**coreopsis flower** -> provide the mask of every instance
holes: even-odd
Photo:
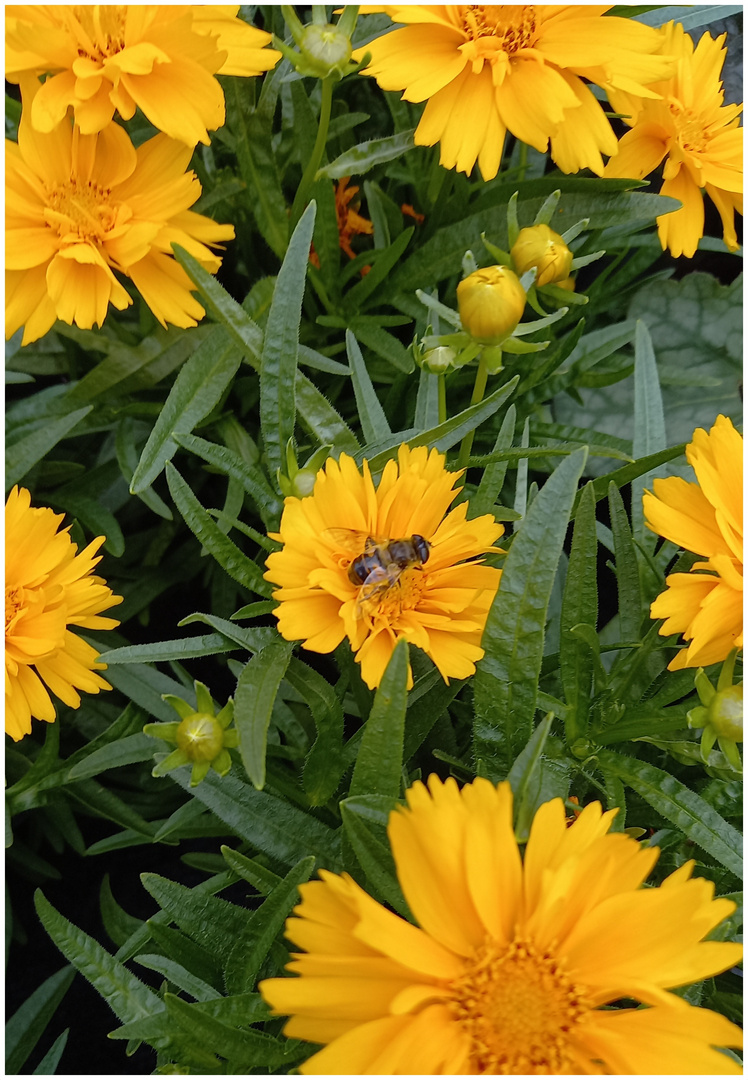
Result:
[[[5,600],[5,731],[17,742],[30,732],[32,718],[53,722],[57,714],[48,690],[74,709],[80,706],[79,690],[95,694],[111,686],[97,673],[107,667],[97,661],[98,651],[69,629],[70,625],[95,630],[116,628],[118,621],[99,614],[122,601],[93,570],[102,557],[95,555],[105,538],[100,536],[80,552],[66,530],[58,530],[64,516],[44,507],[32,507],[29,491],[15,486],[7,498],[5,513],[5,547],[6,569]]]
[[[208,130],[220,128],[225,122],[224,96],[215,74],[256,75],[273,67],[281,54],[264,48],[272,36],[248,25],[238,18],[239,5],[9,5],[6,9],[6,78],[17,83],[29,75],[51,74],[31,106],[31,122],[37,131],[50,133],[73,107],[76,123],[85,135],[100,132],[110,123],[115,112],[129,120],[138,106],[155,128],[193,148],[197,142],[209,143]]]
[[[184,246],[209,272],[216,272],[222,260],[206,246],[234,237],[233,225],[221,225],[188,209],[201,195],[201,186],[194,173],[185,171],[193,151],[186,145],[160,134],[135,148],[124,129],[113,123],[97,134],[85,135],[66,118],[48,134],[34,130],[28,118],[28,100],[39,84],[24,86],[24,107],[16,144],[6,139],[6,337],[24,325],[23,345],[40,338],[58,319],[85,329],[103,323],[110,303],[120,311],[133,302],[114,271],[128,276],[162,325],[193,326],[205,313],[191,292],[196,287],[171,254],[173,242]]]
[[[603,172],[602,154],[615,154],[617,141],[602,108],[582,78],[606,88],[610,86],[647,95],[647,85],[670,74],[671,60],[658,54],[660,39],[653,29],[624,18],[602,16],[611,6],[540,5],[366,5],[362,12],[384,11],[396,22],[405,25],[367,43],[353,54],[356,60],[371,52],[371,61],[362,73],[375,77],[383,90],[402,90],[405,101],[428,102],[414,135],[417,145],[440,145],[440,164],[470,174],[477,160],[484,180],[492,179],[498,173],[507,131],[543,153],[551,143],[551,156],[564,173],[588,167],[599,175]]]
[[[230,726],[233,718],[233,699],[229,699],[226,705],[216,713],[216,706],[207,687],[196,679],[194,683],[197,705],[197,710],[179,696],[167,694],[161,697],[180,715],[180,721],[148,724],[144,726],[144,733],[174,744],[176,748],[159,761],[152,771],[153,777],[160,777],[175,769],[187,764],[192,764],[190,786],[197,786],[207,775],[211,768],[221,776],[225,776],[231,769],[231,759],[228,748],[238,746],[239,734],[236,728]]]
[[[647,526],[679,547],[703,556],[706,561],[697,561],[688,573],[673,573],[666,578],[667,587],[650,606],[651,617],[665,620],[659,632],[664,635],[682,634],[687,644],[668,665],[670,670],[692,667],[704,667],[725,660],[734,647],[743,648],[743,529],[742,518],[743,440],[728,417],[719,415],[709,433],[699,427],[686,448],[686,458],[696,474],[697,484],[676,476],[654,480],[653,493],[644,493],[643,506]]]
[[[735,908],[731,899],[713,899],[713,882],[691,877],[694,861],[683,864],[657,888],[641,888],[658,857],[659,849],[643,847],[626,834],[608,832],[617,810],[602,811],[599,803],[588,804],[569,826],[560,797],[542,805],[535,816],[523,861],[512,828],[512,794],[508,781],[496,787],[481,777],[462,788],[433,776],[406,792],[407,806],[393,811],[387,828],[400,886],[417,925],[407,922],[372,899],[350,876],[320,871],[321,881],[300,885],[302,901],[286,924],[286,934],[301,950],[287,967],[299,977],[261,981],[259,989],[276,1014],[292,1014],[284,1034],[325,1046],[300,1067],[303,1074],[739,1074],[741,1066],[714,1047],[739,1047],[742,1031],[718,1013],[689,1005],[668,990],[709,977],[739,962],[741,945],[702,940]],[[613,1007],[622,998],[640,1002],[648,1008]]]
[[[489,345],[502,343],[515,330],[524,311],[526,302],[526,294],[516,274],[506,266],[497,265],[476,270],[459,283],[456,290],[459,314],[463,329],[477,341]]]
[[[361,473],[352,458],[343,453],[337,462],[330,458],[319,472],[311,496],[286,498],[277,538],[284,547],[268,556],[266,578],[280,587],[272,594],[280,603],[276,610],[279,633],[288,640],[301,640],[310,651],[332,652],[347,636],[368,687],[378,687],[398,640],[403,637],[429,655],[445,680],[470,676],[483,653],[480,642],[501,571],[479,564],[504,529],[489,515],[467,520],[467,502],[447,512],[459,491],[454,486],[460,474],[446,471],[443,453],[402,445],[397,460],[388,462],[376,487],[365,459]]]
[[[555,283],[559,284],[569,278],[574,254],[568,247],[561,236],[545,224],[538,224],[521,229],[510,253],[517,272],[520,276],[533,267],[537,268],[536,287]]]
[[[677,56],[677,68],[671,78],[652,87],[661,97],[643,100],[628,94],[611,92],[611,103],[631,127],[619,144],[618,154],[606,165],[605,176],[644,178],[665,161],[660,194],[681,200],[682,208],[657,218],[659,242],[675,256],[693,257],[704,230],[704,193],[714,202],[722,220],[724,241],[731,251],[738,247],[733,212],[742,213],[743,172],[743,133],[738,120],[743,105],[725,104],[720,74],[726,54],[724,34],[715,40],[705,32],[696,46],[680,24],[670,23],[661,29],[663,51]]]

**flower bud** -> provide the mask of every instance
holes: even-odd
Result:
[[[301,53],[306,63],[307,74],[313,74],[320,78],[325,78],[332,74],[342,77],[346,72],[346,67],[351,57],[352,48],[350,38],[334,24],[319,25],[312,23],[305,26],[299,44]]]
[[[573,255],[560,235],[544,224],[538,224],[521,230],[511,250],[511,256],[517,272],[520,276],[533,267],[537,267],[536,287],[563,281],[569,277]]]
[[[191,786],[195,786],[203,780],[211,768],[221,776],[227,775],[231,767],[231,759],[228,748],[238,746],[238,731],[230,726],[233,718],[233,702],[231,698],[216,716],[214,703],[206,686],[196,680],[194,684],[198,708],[194,709],[189,703],[174,695],[162,695],[163,699],[181,716],[181,722],[153,723],[145,725],[143,732],[177,746],[172,752],[158,762],[152,772],[153,777],[163,776],[172,770],[188,764],[192,765]]]
[[[707,715],[708,721],[721,739],[727,739],[737,742],[743,742],[743,687],[742,683],[717,691],[707,707]]]
[[[214,716],[204,713],[195,713],[182,720],[176,731],[176,744],[187,756],[192,762],[206,761],[210,762],[217,757],[223,747],[223,729]]]
[[[496,265],[475,271],[457,285],[458,310],[464,330],[476,340],[486,345],[498,345],[511,335],[518,324],[525,308],[526,294],[514,272],[504,266]]]
[[[420,361],[421,365],[431,373],[443,374],[453,368],[457,355],[456,351],[452,348],[445,346],[440,346],[429,350],[423,355]]]

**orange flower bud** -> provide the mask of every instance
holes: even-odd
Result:
[[[464,330],[479,342],[489,345],[498,345],[511,335],[519,322],[525,307],[526,294],[514,272],[506,267],[498,265],[475,271],[458,284],[457,289],[458,310]]]
[[[516,241],[511,250],[511,254],[517,273],[521,275],[535,266],[538,272],[535,284],[540,286],[563,281],[569,277],[573,255],[560,235],[543,223],[521,230]]]

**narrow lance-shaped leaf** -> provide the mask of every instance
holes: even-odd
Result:
[[[317,178],[325,176],[335,179],[353,175],[360,176],[375,166],[392,160],[400,156],[414,146],[413,131],[405,131],[383,138],[361,143],[346,151],[328,165],[317,171]]]
[[[250,559],[227,537],[222,533],[213,519],[206,511],[174,466],[167,464],[166,471],[167,481],[171,495],[185,522],[201,543],[231,577],[245,587],[264,597],[270,597],[272,588],[263,578],[261,569]]]
[[[282,455],[289,440],[293,437],[296,411],[295,388],[297,371],[299,330],[309,254],[313,234],[316,205],[313,201],[305,210],[295,229],[276,281],[273,299],[268,316],[262,351],[260,381],[260,422],[268,465],[272,476],[282,463]]]
[[[616,486],[610,483],[608,496],[611,524],[615,550],[615,565],[617,581],[619,630],[621,641],[632,641],[638,638],[642,617],[642,598],[638,562],[628,519],[620,492]]]
[[[317,729],[317,736],[305,764],[303,778],[304,789],[312,805],[323,805],[334,793],[346,766],[343,754],[344,715],[340,701],[333,688],[322,676],[297,658],[292,657],[286,673],[287,680],[302,696],[310,710]]]
[[[377,396],[355,336],[347,329],[346,334],[346,348],[350,363],[354,392],[365,441],[367,444],[380,442],[390,437],[392,433],[386,416]]]
[[[600,769],[607,775],[618,777],[651,805],[655,810],[679,829],[691,840],[738,877],[742,879],[742,836],[710,804],[670,774],[644,761],[605,750],[599,750],[596,755]]]
[[[634,400],[634,428],[633,453],[635,458],[647,457],[665,449],[667,442],[666,438],[664,413],[658,371],[650,334],[645,324],[637,319],[635,341]],[[642,543],[648,536],[652,539],[647,546],[652,547],[654,543],[654,535],[644,525],[642,498],[646,484],[651,483],[652,472],[636,478],[632,483],[632,529],[634,537]]]
[[[375,696],[373,706],[365,727],[350,786],[349,797],[372,794],[397,797],[400,792],[405,715],[407,702],[408,654],[407,640],[400,638],[392,654]]]
[[[51,420],[42,427],[24,437],[6,448],[5,461],[5,487],[6,493],[27,474],[34,465],[45,457],[62,439],[66,437],[91,410],[93,406],[87,406],[70,413],[66,416]]]
[[[484,470],[476,493],[471,502],[471,516],[478,516],[490,512],[501,492],[504,482],[508,465],[508,460],[497,460],[487,466]],[[494,451],[506,450],[512,445],[516,422],[516,407],[512,404],[507,410],[494,446]]]
[[[536,707],[548,605],[578,482],[587,458],[586,450],[582,449],[565,459],[547,481],[531,505],[514,540],[504,565],[499,589],[489,614],[482,642],[486,654],[478,664],[474,683],[476,715],[474,733],[474,751],[492,779],[500,779],[506,774],[512,761],[529,739]]]
[[[585,488],[575,520],[561,613],[561,626],[559,656],[562,685],[568,709],[566,716],[566,737],[568,745],[585,733],[588,718],[594,663],[589,646],[581,639],[570,632],[577,624],[586,624],[592,628],[596,627],[598,606],[597,583],[597,545],[594,491],[589,483]]]
[[[205,338],[181,369],[145,445],[131,483],[131,494],[137,494],[150,486],[176,451],[177,445],[173,438],[173,433],[187,434],[214,409],[238,370],[242,355],[223,327],[215,327],[209,336]]]
[[[72,966],[66,966],[45,980],[19,1008],[7,1022],[5,1030],[5,1070],[7,1075],[17,1074],[33,1050],[71,984],[75,971]]]
[[[239,748],[243,764],[251,781],[259,791],[265,785],[265,761],[268,729],[275,701],[291,655],[292,643],[276,641],[268,644],[246,664],[238,681],[235,695],[234,716],[236,727],[239,733]]]

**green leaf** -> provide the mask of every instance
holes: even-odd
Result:
[[[143,925],[142,920],[129,915],[116,901],[111,889],[109,874],[104,874],[100,891],[100,906],[103,924],[108,935],[118,948],[137,930]]]
[[[583,492],[575,520],[561,613],[559,654],[561,679],[568,710],[566,716],[566,740],[569,745],[586,732],[592,689],[594,663],[588,646],[570,631],[580,623],[594,627],[597,622],[598,603],[597,586],[597,544],[594,490],[589,482]]]
[[[638,638],[641,624],[643,603],[637,558],[629,523],[621,495],[615,484],[611,483],[608,490],[608,496],[611,524],[615,550],[615,567],[617,580],[619,629],[621,641],[632,641]]]
[[[130,735],[95,751],[84,758],[70,769],[67,778],[69,782],[91,777],[107,770],[142,761],[151,760],[154,749],[153,739],[141,733]]]
[[[321,865],[335,871],[339,865],[339,837],[328,825],[290,804],[286,800],[255,789],[243,783],[231,774],[221,778],[212,772],[194,789],[189,788],[190,770],[185,767],[170,773],[169,777],[202,802],[255,850],[259,850],[289,865],[293,865],[306,855],[313,854],[319,858]]]
[[[297,690],[310,710],[317,730],[317,737],[311,749],[305,764],[303,778],[304,789],[312,805],[323,805],[334,793],[346,766],[342,752],[344,725],[344,716],[340,701],[330,684],[318,673],[294,656],[285,675],[289,684]]]
[[[346,151],[327,165],[318,170],[316,177],[327,177],[335,179],[353,175],[361,176],[375,166],[400,157],[414,146],[413,131],[404,131],[394,135],[361,143]]]
[[[275,641],[265,646],[246,664],[238,681],[235,694],[234,719],[239,735],[239,748],[243,764],[252,783],[259,791],[264,787],[267,735],[274,704],[291,657],[292,643]]]
[[[120,825],[124,828],[129,828],[151,840],[155,831],[151,823],[147,821],[130,805],[93,779],[77,781],[68,785],[67,790],[75,800],[97,816],[101,816]]]
[[[663,817],[681,830],[688,839],[692,841],[738,877],[742,879],[742,839],[740,833],[703,799],[670,774],[644,761],[600,749],[596,754],[599,766],[605,773],[618,777],[635,791]]]
[[[312,201],[302,215],[295,229],[277,277],[263,342],[260,378],[260,422],[268,467],[272,475],[282,466],[285,447],[293,436],[296,416],[295,385],[297,372],[299,332],[308,261],[317,205]]]
[[[376,394],[355,336],[347,329],[346,334],[346,348],[350,364],[355,397],[364,437],[366,443],[376,443],[388,439],[392,433],[387,418]]]
[[[276,521],[282,509],[282,502],[271,488],[263,472],[259,467],[244,460],[230,449],[192,435],[176,434],[175,440],[179,446],[192,452],[226,475],[236,480],[255,502],[263,520]]]
[[[241,361],[241,354],[227,332],[221,327],[215,327],[209,336],[204,339],[180,370],[143,450],[131,484],[131,494],[138,494],[150,486],[176,451],[177,445],[173,437],[174,433],[187,434],[214,409],[237,372]]]
[[[359,796],[354,798],[347,798],[340,803],[340,810],[346,835],[358,861],[365,873],[372,891],[380,901],[385,902],[406,919],[412,918],[398,881],[394,861],[389,844],[386,840],[386,825],[390,812],[401,804],[395,799],[382,796]]]
[[[187,1003],[168,993],[163,998],[170,1016],[175,1023],[202,1047],[232,1061],[232,1072],[246,1072],[249,1068],[275,1069],[299,1059],[305,1051],[300,1049],[298,1044],[289,1040],[282,1042],[255,1030],[240,1030],[221,1021],[198,1008],[196,1004]]]
[[[223,986],[222,970],[215,953],[203,947],[178,930],[162,924],[155,918],[150,918],[147,925],[150,935],[165,955],[169,957],[209,986],[213,990]]]
[[[179,964],[169,958],[153,954],[140,954],[134,957],[135,962],[162,975],[172,983],[197,1000],[202,1001],[214,999],[220,997],[217,991],[207,984],[193,975]]]
[[[18,1074],[43,1033],[72,982],[75,972],[73,967],[66,966],[45,980],[19,1008],[7,1022],[5,1030],[5,1070],[8,1075]]]
[[[301,423],[320,445],[332,445],[338,450],[353,454],[359,449],[359,443],[351,429],[343,420],[331,404],[310,380],[300,372],[297,372],[296,385],[296,403]]]
[[[405,441],[412,448],[423,445],[445,452],[461,440],[465,434],[475,430],[482,422],[498,410],[514,391],[520,376],[516,376],[478,404],[467,408],[436,427],[414,435],[413,430],[394,434],[384,447],[368,448],[364,451],[360,451],[355,455],[358,462],[366,456],[372,473],[380,471],[389,459],[396,457],[399,446]]]
[[[357,312],[368,298],[387,277],[400,260],[413,235],[414,228],[410,227],[402,232],[388,248],[372,253],[371,266],[369,273],[345,294],[345,306],[348,311]]]
[[[407,641],[402,637],[395,647],[376,693],[371,711],[364,730],[349,790],[349,797],[373,794],[396,798],[400,795],[405,717],[407,702],[407,686],[409,666]]]
[[[399,371],[410,373],[414,370],[414,360],[409,352],[396,337],[373,320],[379,317],[365,316],[360,316],[350,319],[350,328],[366,346],[389,363]]]
[[[143,886],[181,930],[200,945],[224,961],[228,958],[235,936],[240,934],[246,914],[241,908],[215,896],[189,888],[154,873],[145,873],[140,875]]]
[[[610,483],[620,488],[634,480],[638,477],[683,454],[685,448],[684,443],[664,450],[649,456],[639,459],[616,470],[599,477],[592,481],[596,502],[607,495]],[[572,513],[572,518],[575,516],[581,492],[576,498]]]
[[[117,665],[137,663],[156,663],[175,660],[180,661],[198,657],[215,655],[224,652],[235,651],[238,646],[229,642],[223,634],[211,634],[151,643],[144,645],[123,646],[101,654],[101,659],[108,665]]]
[[[648,457],[665,449],[667,443],[662,399],[658,371],[650,335],[644,323],[637,320],[635,341],[634,404],[634,427],[633,454],[635,458]],[[646,485],[651,485],[654,470],[632,481],[632,533],[638,540],[643,541],[646,534],[650,541],[647,546],[654,546],[655,537],[649,530],[645,530],[642,505],[642,496]]]
[[[245,82],[240,79],[226,79],[227,113],[231,133],[234,137],[233,148],[241,177],[248,186],[246,204],[252,212],[260,232],[276,256],[282,257],[288,241],[288,211],[277,173],[276,158],[272,148],[273,119],[281,78],[287,74],[287,65],[282,63],[264,81],[257,108],[251,109]]]
[[[171,495],[185,522],[206,550],[233,579],[248,589],[265,597],[270,597],[273,587],[263,579],[261,569],[228,538],[222,532],[211,516],[206,511],[194,494],[192,490],[173,465],[166,463],[167,481]]]
[[[6,446],[5,461],[5,489],[6,493],[16,484],[64,438],[78,425],[80,421],[92,411],[93,406],[85,406],[56,419],[51,419],[41,428]]]
[[[419,374],[419,384],[414,419],[414,427],[421,429],[436,426],[439,422],[439,376],[429,371],[425,368],[421,368]]]
[[[261,894],[267,896],[283,879],[265,867],[256,860],[250,858],[222,844],[221,852],[227,864],[239,877],[248,882]]]
[[[531,505],[513,541],[504,565],[500,585],[488,617],[482,641],[485,655],[478,663],[474,682],[475,704],[474,753],[483,760],[492,779],[501,779],[530,736],[535,712],[544,641],[546,615],[577,485],[587,458],[586,449],[582,449],[565,459],[549,478]]]
[[[70,1029],[66,1028],[55,1041],[34,1070],[32,1075],[54,1075],[58,1066],[66,1045]]]
[[[470,501],[470,516],[475,517],[491,512],[501,493],[508,465],[508,459],[499,459],[488,465],[484,470],[476,493]],[[512,445],[516,423],[516,407],[512,404],[508,409],[504,418],[494,446],[494,453],[507,450]]]
[[[315,858],[310,856],[297,863],[273,890],[258,909],[251,913],[245,922],[244,927],[231,952],[226,971],[226,985],[229,993],[240,993],[253,988],[261,967],[292,909],[299,899],[298,885],[308,880],[314,870]]]
[[[551,745],[549,737],[554,715],[550,713],[535,728],[527,745],[520,753],[509,771],[508,778],[514,795],[515,811],[515,832],[518,842],[527,843],[533,819],[541,804],[557,797],[566,797],[569,787],[569,767],[544,753],[545,748]]]
[[[145,1017],[161,1008],[161,1002],[155,994],[94,940],[76,927],[56,911],[38,889],[34,898],[37,912],[47,932],[68,961],[87,979],[107,1002],[117,1017],[124,1023]]]

